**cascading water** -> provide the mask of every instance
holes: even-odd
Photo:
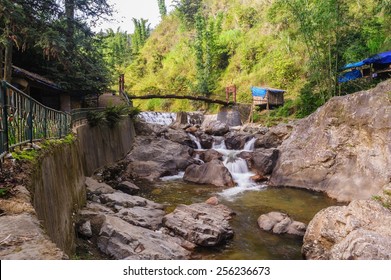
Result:
[[[202,147],[200,142],[197,137],[190,133],[188,133],[188,134],[190,138],[197,146],[197,150],[202,150]]]
[[[228,169],[231,174],[233,179],[237,185],[235,187],[224,190],[221,195],[228,199],[232,199],[236,195],[245,191],[252,190],[258,190],[266,187],[264,185],[258,185],[250,178],[256,174],[249,171],[246,160],[237,156],[243,151],[253,151],[254,145],[256,139],[254,138],[247,142],[243,150],[229,150],[227,149],[223,138],[214,137],[213,149],[224,155],[223,156],[223,162],[224,166]]]
[[[245,143],[244,148],[245,151],[252,151],[254,150],[254,146],[256,141],[256,139],[254,136],[253,138],[249,140],[249,141]]]
[[[137,116],[141,119],[148,123],[155,124],[165,125],[169,125],[175,121],[176,119],[176,113],[172,113],[152,112],[142,112]]]

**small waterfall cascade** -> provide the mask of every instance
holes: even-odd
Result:
[[[243,150],[248,151],[252,151],[254,150],[254,146],[257,139],[254,136],[253,138],[249,140],[249,141],[245,143],[244,148]]]
[[[198,138],[192,134],[190,133],[188,133],[188,134],[190,138],[197,146],[197,150],[202,150],[202,147],[200,142]]]
[[[142,112],[137,116],[141,119],[148,123],[155,124],[165,125],[169,125],[173,123],[176,119],[176,113],[172,113],[154,112]]]
[[[226,150],[228,151],[226,146],[225,143],[224,137],[222,137],[214,136],[213,139],[214,139],[212,147],[212,149],[218,150],[218,151],[222,150]],[[223,154],[225,153],[223,152],[222,152]]]

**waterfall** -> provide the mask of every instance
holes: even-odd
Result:
[[[190,133],[188,133],[188,134],[190,138],[197,146],[197,150],[202,150],[202,147],[200,142],[199,139],[192,134]]]
[[[214,141],[213,142],[212,149],[219,150],[227,150],[225,143],[224,137],[213,136]]]
[[[151,112],[141,112],[138,117],[148,123],[164,125],[169,125],[175,121],[176,119],[176,114],[174,113]]]
[[[252,151],[254,150],[254,146],[257,139],[254,136],[253,138],[249,140],[249,141],[245,143],[244,148],[245,151]]]

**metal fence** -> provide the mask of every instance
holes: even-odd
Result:
[[[71,115],[67,113],[55,110],[43,105],[8,83],[3,81],[0,87],[0,159],[4,157],[10,149],[28,143],[44,139],[57,138],[61,138],[70,133],[71,125]]]
[[[102,112],[107,108],[103,107],[98,107],[94,108],[83,108],[73,109],[71,112],[71,122],[73,127],[74,127],[85,124],[86,123],[88,114],[90,112]]]

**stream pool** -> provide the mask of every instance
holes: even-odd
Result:
[[[236,214],[231,221],[235,234],[234,238],[224,245],[216,248],[199,249],[194,255],[194,259],[243,260],[271,260],[275,259],[284,260],[302,259],[301,252],[302,238],[286,234],[282,235],[277,235],[259,230],[257,220],[260,215],[273,211],[279,211],[289,214],[293,219],[307,224],[319,210],[334,205],[338,205],[337,201],[329,198],[324,194],[300,189],[284,188],[260,187],[256,190],[245,191],[232,196],[226,196],[222,189],[206,185],[196,185],[184,182],[181,178],[177,179],[152,183],[138,183],[142,190],[141,196],[166,205],[166,212],[172,212],[178,204],[189,204],[203,202],[212,196],[217,196],[220,203],[230,207]]]

